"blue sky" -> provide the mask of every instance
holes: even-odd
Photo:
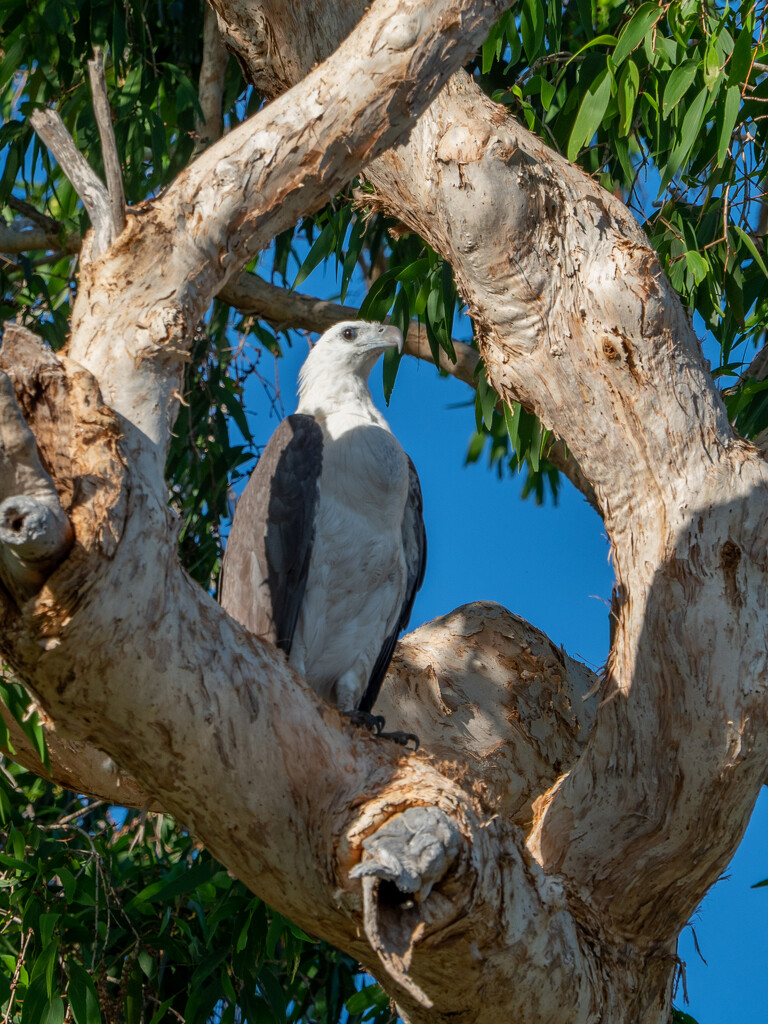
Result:
[[[440,378],[432,366],[407,357],[402,362],[389,407],[384,404],[380,362],[371,374],[371,390],[398,438],[417,466],[423,489],[429,553],[425,582],[415,604],[411,629],[468,601],[494,600],[532,622],[573,655],[598,670],[608,654],[608,608],[613,580],[608,543],[602,521],[565,479],[557,508],[550,499],[542,508],[520,497],[523,478],[506,476],[501,481],[484,461],[465,466],[465,455],[474,420],[469,387],[453,379]],[[689,1003],[685,1005],[681,986],[674,1002],[702,1024],[761,1024],[768,1019],[768,975],[764,956],[768,945],[768,888],[753,890],[749,887],[768,876],[768,793],[764,789],[748,831],[726,877],[712,888],[681,937],[678,954],[685,963]],[[280,396],[286,414],[296,410],[296,374],[308,350],[307,340],[298,335],[279,363]],[[262,388],[256,384],[249,396],[254,436],[259,444],[266,443],[277,421]],[[334,280],[318,269],[301,285],[301,290],[320,297],[334,297]],[[258,371],[269,378],[270,357],[262,356]],[[470,337],[466,319],[453,333],[460,338]],[[352,288],[347,302],[360,302],[364,293]],[[693,929],[703,958],[696,952]]]

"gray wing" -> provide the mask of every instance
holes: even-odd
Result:
[[[400,615],[395,629],[386,637],[370,675],[367,686],[357,710],[370,713],[377,698],[392,657],[399,634],[407,628],[417,593],[423,583],[426,567],[427,543],[423,517],[423,500],[418,475],[412,460],[407,455],[409,467],[409,490],[403,517],[402,535],[407,571],[407,582]]]
[[[323,438],[321,429],[313,417],[295,414],[282,421],[265,448],[237,505],[223,561],[220,588],[220,601],[225,610],[255,634],[271,641],[289,654],[305,589],[313,541],[319,477],[322,465]]]

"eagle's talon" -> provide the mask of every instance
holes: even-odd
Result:
[[[382,731],[385,724],[385,720],[382,716],[359,710],[350,710],[345,713],[353,725],[360,727],[366,728],[377,736],[382,735]]]
[[[381,731],[377,734],[377,738],[389,739],[403,746],[407,746],[411,740],[414,744],[414,753],[419,749],[420,743],[418,736],[414,734],[401,731],[385,732]]]

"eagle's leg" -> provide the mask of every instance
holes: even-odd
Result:
[[[361,710],[355,706],[358,702],[362,702],[360,691],[360,674],[356,667],[342,675],[336,683],[336,694],[339,707],[350,709],[344,711],[354,725],[367,728],[377,737],[386,738],[405,746],[412,740],[416,750],[419,746],[419,738],[413,734],[399,731],[383,732],[385,721],[383,716],[375,715],[370,712]],[[363,675],[364,680],[368,678],[368,669],[366,665]]]

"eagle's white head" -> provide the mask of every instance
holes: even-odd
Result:
[[[382,352],[395,346],[402,352],[403,335],[397,327],[376,322],[346,321],[335,325],[321,336],[309,354],[299,373],[299,412],[318,416],[327,415],[341,407],[360,404],[367,409],[373,405],[367,383],[370,372]]]

